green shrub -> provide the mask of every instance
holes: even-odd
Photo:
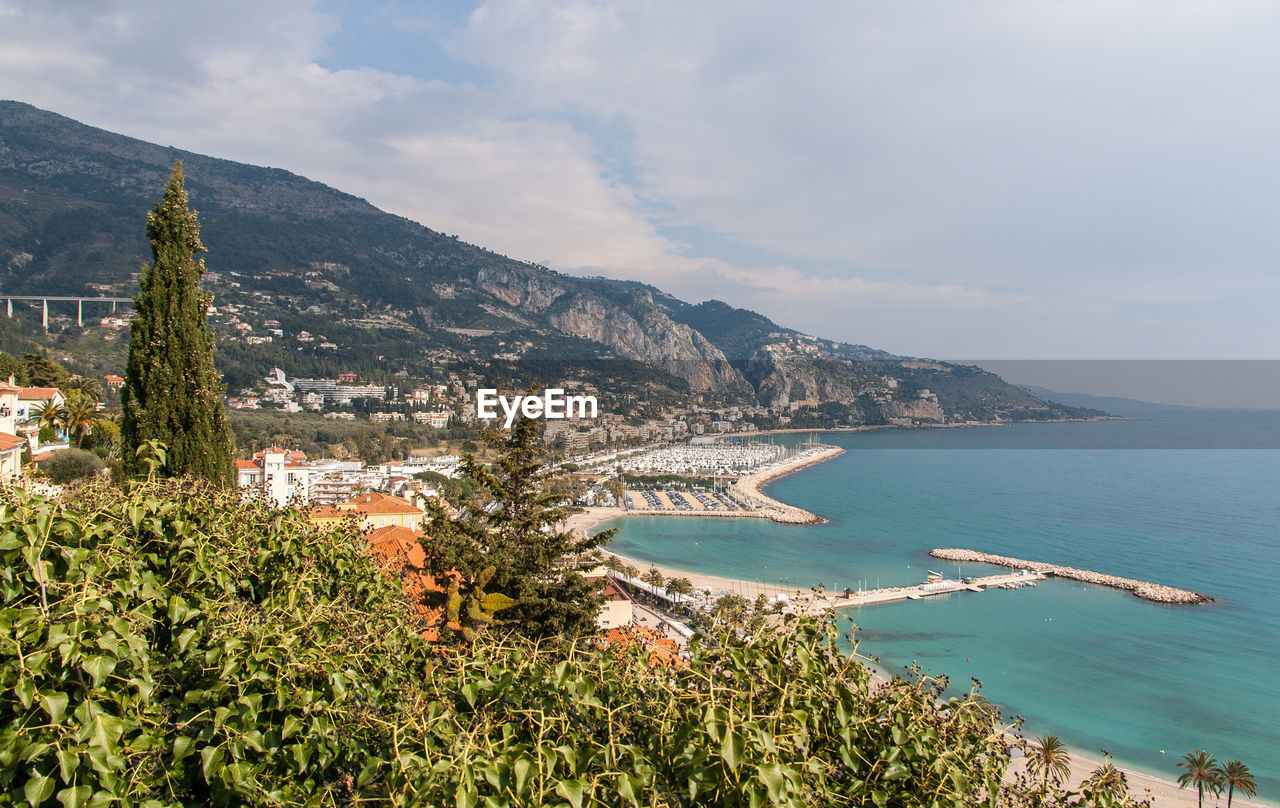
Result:
[[[92,452],[73,448],[52,451],[50,457],[37,465],[47,474],[51,482],[61,486],[74,480],[91,477],[100,473],[104,466],[102,459]]]
[[[123,494],[103,484],[78,491],[75,501],[53,501],[15,490],[0,508],[0,636],[0,803],[91,805],[270,804],[335,804],[356,791],[368,792],[368,776],[382,767],[390,748],[386,729],[404,721],[395,715],[404,689],[421,675],[428,648],[418,639],[400,588],[377,573],[353,536],[321,533],[300,514],[240,501],[239,494],[193,483],[139,484]]]

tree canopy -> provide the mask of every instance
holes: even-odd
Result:
[[[141,472],[135,451],[149,440],[156,440],[168,447],[163,473],[173,476],[191,474],[225,485],[233,483],[233,445],[223,401],[225,388],[213,362],[213,341],[205,318],[212,298],[198,287],[205,265],[194,257],[203,250],[196,213],[189,209],[181,161],[176,162],[161,200],[148,214],[146,231],[154,260],[143,268],[135,309],[124,387],[121,391],[123,459],[130,474]]]
[[[516,604],[502,613],[503,623],[528,637],[571,637],[594,631],[596,616],[603,600],[598,587],[581,575],[582,569],[599,564],[590,553],[610,540],[613,530],[589,537],[565,530],[565,522],[576,510],[554,484],[555,472],[547,466],[540,421],[522,418],[515,423],[507,436],[488,432],[488,440],[500,452],[491,469],[470,455],[463,462],[464,477],[474,492],[461,518],[451,518],[436,504],[426,529],[433,549],[431,565],[438,578],[456,571],[464,582],[475,580],[482,570],[494,566],[495,572],[486,589],[512,597]]]

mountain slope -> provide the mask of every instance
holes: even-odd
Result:
[[[932,406],[920,391],[971,377],[937,363],[912,369],[886,352],[811,337],[716,300],[692,306],[643,283],[574,277],[513,260],[379,210],[366,201],[282,170],[246,165],[165,147],[96,129],[19,102],[0,101],[0,293],[133,296],[140,265],[149,257],[142,225],[175,160],[183,159],[189,195],[201,219],[210,272],[206,279],[218,305],[219,360],[233,388],[254,383],[274,364],[292,373],[332,374],[344,369],[378,376],[427,377],[443,363],[508,363],[517,377],[522,363],[587,363],[582,371],[604,386],[623,376],[685,396],[704,394],[725,402],[758,403],[780,409],[825,402],[846,406],[853,419],[901,418],[930,421],[961,418],[1058,417],[1074,414],[988,375],[976,385],[983,397],[956,393]],[[84,335],[60,321],[58,339],[73,342]],[[123,354],[122,339],[107,350]],[[614,370],[599,372],[602,359]]]
[[[342,301],[343,314],[381,313],[425,333],[447,328],[552,334],[597,344],[576,346],[580,358],[598,356],[600,346],[619,357],[661,364],[699,390],[748,396],[749,389],[716,348],[667,316],[643,294],[616,294],[595,284],[508,259],[379,210],[360,199],[278,169],[259,168],[156,145],[106,132],[15,102],[0,102],[0,191],[7,201],[0,213],[0,282],[8,293],[83,294],[95,284],[131,294],[131,280],[148,254],[141,225],[174,160],[183,159],[188,191],[200,215],[211,271],[234,269],[267,294],[321,297],[325,287],[306,287],[303,277],[308,270],[338,276],[329,281],[359,299]]]

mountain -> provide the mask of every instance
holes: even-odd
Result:
[[[765,405],[780,410],[828,403],[850,418],[869,422],[897,418],[931,421],[1078,417],[1081,413],[1049,402],[976,369],[899,357],[865,347],[815,338],[715,300],[693,306],[644,283],[575,277],[508,258],[383,211],[358,198],[286,171],[235,163],[110,133],[19,102],[0,100],[0,294],[133,296],[139,268],[149,256],[142,225],[175,160],[183,160],[192,205],[200,214],[203,242],[208,246],[206,283],[215,296],[219,362],[232,389],[253,386],[274,364],[294,375],[331,375],[345,370],[378,377],[432,378],[451,365],[485,366],[509,380],[566,376],[676,398]],[[81,330],[61,314],[44,345],[91,358],[95,368],[122,366],[124,340],[90,326]],[[15,344],[17,329],[31,336],[30,312],[17,311],[17,321],[5,324],[6,345]]]
[[[1119,416],[1137,418],[1192,414],[1198,411],[1196,407],[1152,402],[1129,398],[1076,393],[1067,393],[1031,385],[1020,385],[1030,392],[1042,398],[1067,406],[1097,409]]]

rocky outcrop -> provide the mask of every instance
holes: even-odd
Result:
[[[882,406],[882,411],[887,419],[905,419],[913,421],[941,423],[945,419],[945,415],[936,397],[923,397],[912,401],[901,401],[895,400],[888,402]]]
[[[655,304],[649,292],[632,292],[626,306],[600,295],[572,289],[547,273],[495,266],[480,269],[476,276],[476,286],[522,314],[544,315],[547,324],[558,332],[600,343],[625,358],[657,364],[673,375],[686,380],[694,390],[750,397],[754,391],[715,345],[689,326],[676,322]]]
[[[635,313],[601,297],[577,293],[567,304],[550,315],[549,322],[560,332],[601,343],[626,358],[659,364],[668,372],[689,382],[692,389],[749,396],[753,392],[739,372],[730,365],[721,351],[690,327],[676,322],[650,302],[647,306],[641,300]]]
[[[828,401],[848,404],[877,387],[877,381],[842,361],[819,356],[813,357],[787,355],[766,348],[758,352],[748,361],[745,376],[755,387],[757,400],[767,407],[784,408],[793,402],[806,401]]]
[[[508,267],[490,266],[481,268],[476,272],[475,285],[497,298],[510,307],[536,313],[544,312],[567,291],[549,275],[517,271]]]

